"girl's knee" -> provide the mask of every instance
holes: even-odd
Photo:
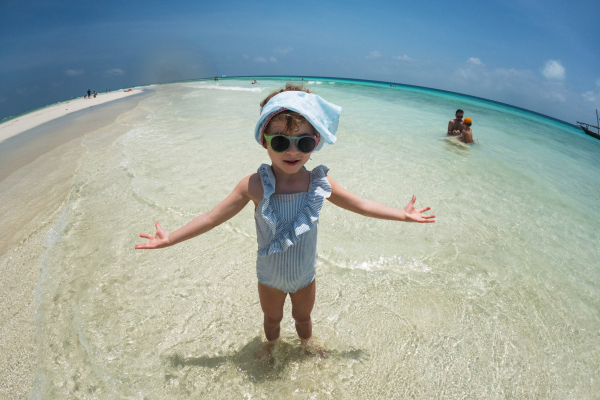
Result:
[[[304,325],[305,325],[311,322],[311,318],[310,313],[306,314],[304,314],[296,313],[292,312],[292,316],[297,324]]]
[[[266,315],[265,313],[264,317],[264,321],[265,325],[270,326],[276,326],[280,324],[283,318],[283,315]]]

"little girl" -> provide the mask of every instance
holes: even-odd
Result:
[[[304,167],[312,153],[321,149],[326,143],[334,144],[341,108],[328,102],[300,86],[296,86],[288,83],[285,88],[274,92],[261,102],[261,114],[255,129],[255,140],[266,149],[272,164],[262,164],[257,172],[242,179],[230,195],[207,213],[200,215],[184,226],[170,233],[163,230],[157,222],[155,235],[140,234],[150,242],[136,245],[135,249],[152,249],[170,246],[204,233],[230,219],[242,210],[250,200],[254,203],[258,246],[257,261],[258,292],[264,317],[264,329],[267,340],[267,351],[279,337],[285,299],[289,293],[292,304],[292,314],[297,332],[302,342],[306,343],[312,336],[311,312],[315,301],[315,267],[317,260],[317,235],[319,215],[325,199],[337,206],[368,217],[409,222],[435,222],[435,215],[421,215],[431,208],[414,209],[415,195],[404,209],[394,209],[372,201],[363,199],[341,187],[328,173],[328,168],[321,165],[308,172]]]
[[[463,124],[464,124],[464,128],[461,132],[460,140],[465,143],[470,144],[474,144],[473,136],[471,128],[472,123],[472,119],[467,117],[466,119],[465,117]]]

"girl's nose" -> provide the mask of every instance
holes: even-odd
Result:
[[[293,153],[298,152],[296,145],[297,140],[291,140],[291,144],[288,150],[286,151],[289,153]]]

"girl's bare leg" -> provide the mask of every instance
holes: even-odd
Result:
[[[283,317],[283,308],[287,294],[284,292],[279,290],[262,284],[258,281],[258,289],[261,306],[264,316],[264,330],[268,342],[263,344],[261,348],[254,353],[255,358],[260,359],[271,354],[272,349],[280,335],[280,323]]]
[[[299,290],[294,293],[290,293],[290,296],[292,304],[292,315],[295,321],[295,326],[299,336],[302,341],[306,341],[310,339],[312,335],[312,322],[310,314],[311,314],[315,300],[315,291],[316,285],[314,279],[309,285]]]
[[[262,284],[258,281],[258,289],[261,306],[264,316],[264,329],[267,340],[272,341],[280,337],[280,323],[283,317],[283,308],[287,294],[282,291]]]

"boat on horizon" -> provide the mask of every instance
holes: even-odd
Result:
[[[595,138],[600,139],[600,119],[598,116],[598,110],[596,109],[597,122],[597,126],[593,126],[593,125],[577,121],[576,121],[582,129],[584,133]],[[593,132],[588,128],[594,128],[598,131],[597,132]]]

